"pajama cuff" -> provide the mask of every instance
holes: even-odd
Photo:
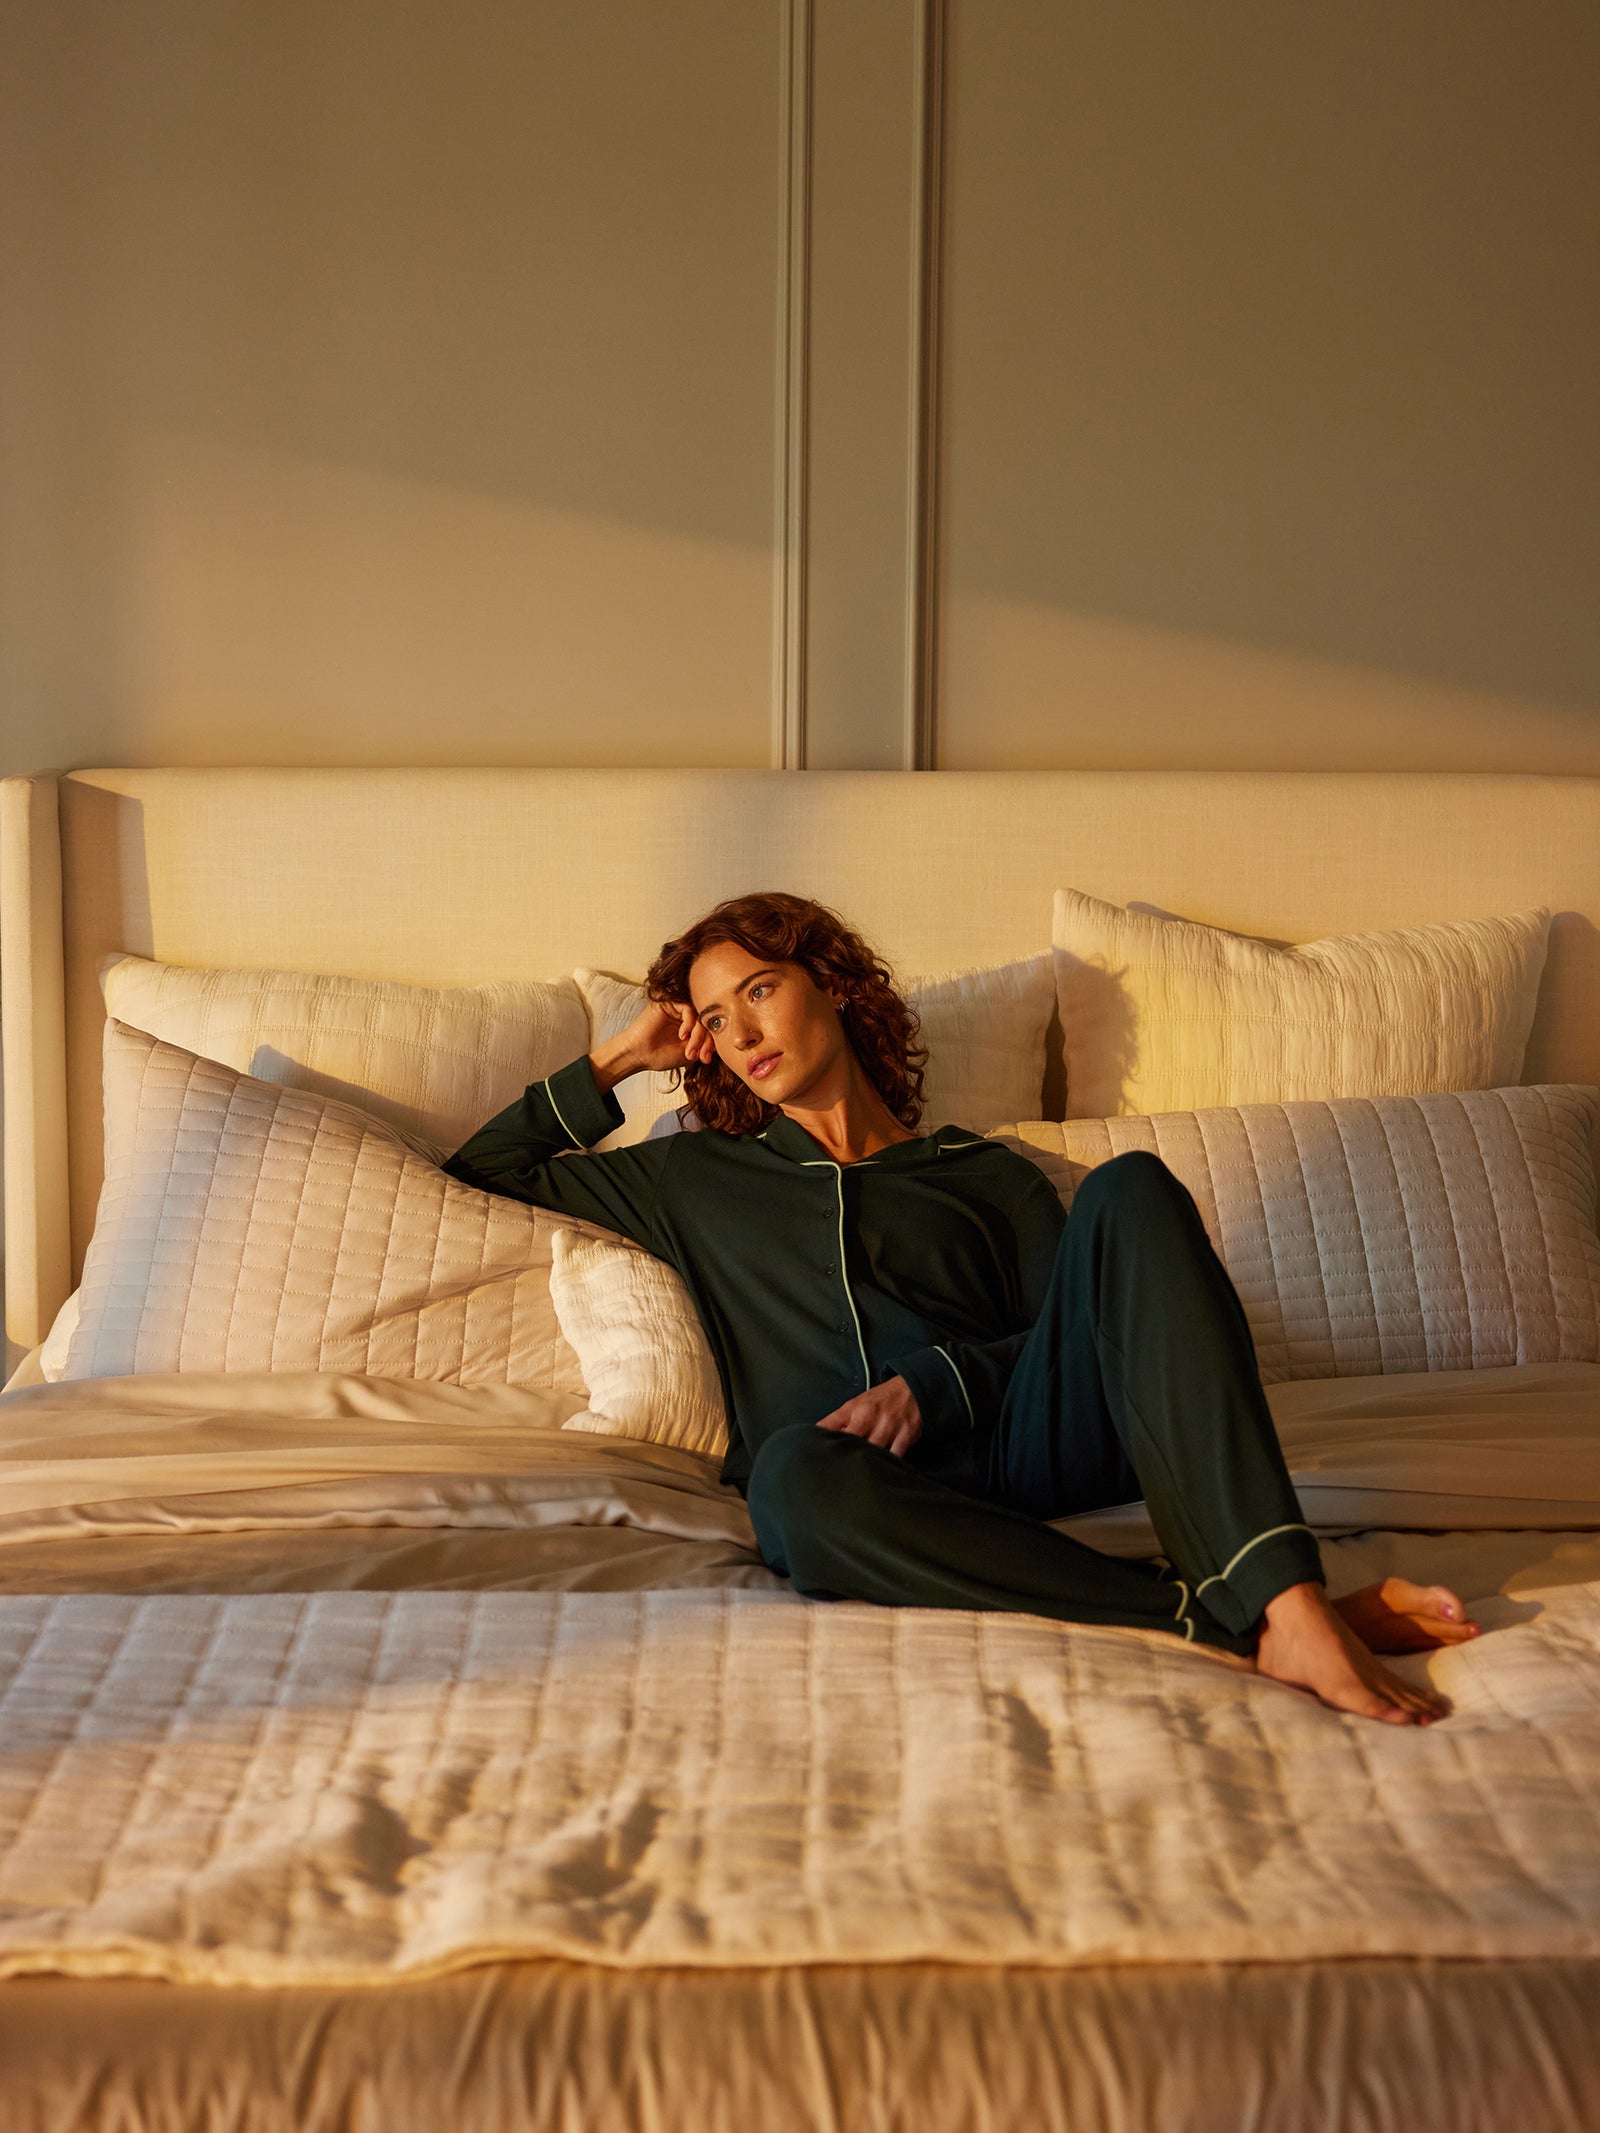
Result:
[[[621,1106],[614,1094],[599,1090],[588,1055],[583,1055],[527,1091],[537,1116],[541,1097],[554,1117],[559,1134],[565,1137],[571,1149],[585,1151],[625,1121]]]
[[[1312,1531],[1300,1522],[1266,1530],[1246,1541],[1216,1575],[1201,1581],[1195,1588],[1194,1601],[1235,1637],[1254,1632],[1270,1600],[1293,1585],[1306,1582],[1326,1583],[1319,1548]]]

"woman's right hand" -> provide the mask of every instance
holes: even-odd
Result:
[[[690,1064],[708,1064],[715,1055],[714,1043],[689,1006],[648,1002],[638,1017],[619,1035],[589,1054],[597,1085],[607,1091],[632,1074],[643,1071],[672,1071]]]

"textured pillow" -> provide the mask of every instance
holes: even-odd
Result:
[[[361,1105],[441,1156],[452,1152],[479,1126],[522,1094],[525,1087],[590,1050],[589,1018],[582,997],[571,979],[446,988],[281,971],[192,969],[125,956],[107,971],[103,985],[109,1014],[166,1042],[271,1083],[309,1089]]]
[[[65,1373],[71,1341],[78,1325],[80,1313],[80,1291],[74,1290],[60,1308],[39,1351],[40,1375],[46,1383],[59,1382]]]
[[[1047,1029],[1055,1002],[1052,957],[1043,954],[1009,964],[905,981],[905,997],[918,1014],[929,1055],[922,1131],[946,1123],[990,1124],[1041,1108]],[[626,1124],[598,1145],[603,1149],[646,1139],[663,1118],[683,1101],[672,1074],[643,1074],[617,1085]],[[642,1010],[646,999],[641,983],[586,969],[574,973],[593,1020],[596,1044],[621,1033]]]
[[[449,1382],[528,1384],[581,1393],[585,1388],[549,1298],[552,1215],[450,1180],[392,1130],[351,1105],[256,1080],[111,1020],[105,1035],[106,1176],[80,1289],[80,1314],[63,1374],[68,1379],[154,1372],[318,1369]]]
[[[671,1267],[631,1244],[563,1227],[555,1232],[551,1290],[562,1331],[576,1354],[589,1395],[588,1412],[567,1419],[563,1428],[650,1441],[721,1458],[728,1448],[728,1425],[720,1379],[687,1286]]]
[[[1056,892],[1053,940],[1067,1079],[1066,1116],[1092,1118],[1253,1103],[1507,1087],[1519,1081],[1545,957],[1550,913],[1542,908],[1511,916],[1341,936],[1289,948],[1061,889]]]
[[[1129,1118],[1022,1125],[1003,1135],[1046,1170],[1066,1203],[1088,1169],[1131,1149],[1154,1151],[1189,1189],[1245,1305],[1264,1381],[1600,1360],[1600,1255],[1590,1143],[1600,1092],[1586,1086],[1553,1085],[1419,1096],[1223,1108]]]

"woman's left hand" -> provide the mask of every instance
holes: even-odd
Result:
[[[902,1377],[895,1376],[848,1401],[818,1422],[817,1427],[858,1436],[901,1457],[917,1442],[922,1432],[920,1411],[910,1387]]]

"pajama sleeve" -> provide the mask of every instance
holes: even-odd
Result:
[[[986,1435],[996,1422],[1009,1380],[1047,1297],[1066,1215],[1054,1190],[1040,1171],[1036,1171],[1008,1213],[1017,1248],[1020,1311],[1024,1322],[1015,1330],[986,1343],[953,1339],[912,1352],[880,1372],[880,1380],[897,1374],[907,1382],[917,1402],[925,1435],[945,1441],[976,1431]]]
[[[599,1154],[587,1153],[594,1143],[623,1123],[622,1109],[612,1094],[601,1092],[586,1055],[525,1091],[524,1095],[482,1126],[443,1166],[447,1174],[465,1184],[579,1218],[620,1233],[653,1251],[654,1211],[661,1177],[676,1148],[675,1137]]]

